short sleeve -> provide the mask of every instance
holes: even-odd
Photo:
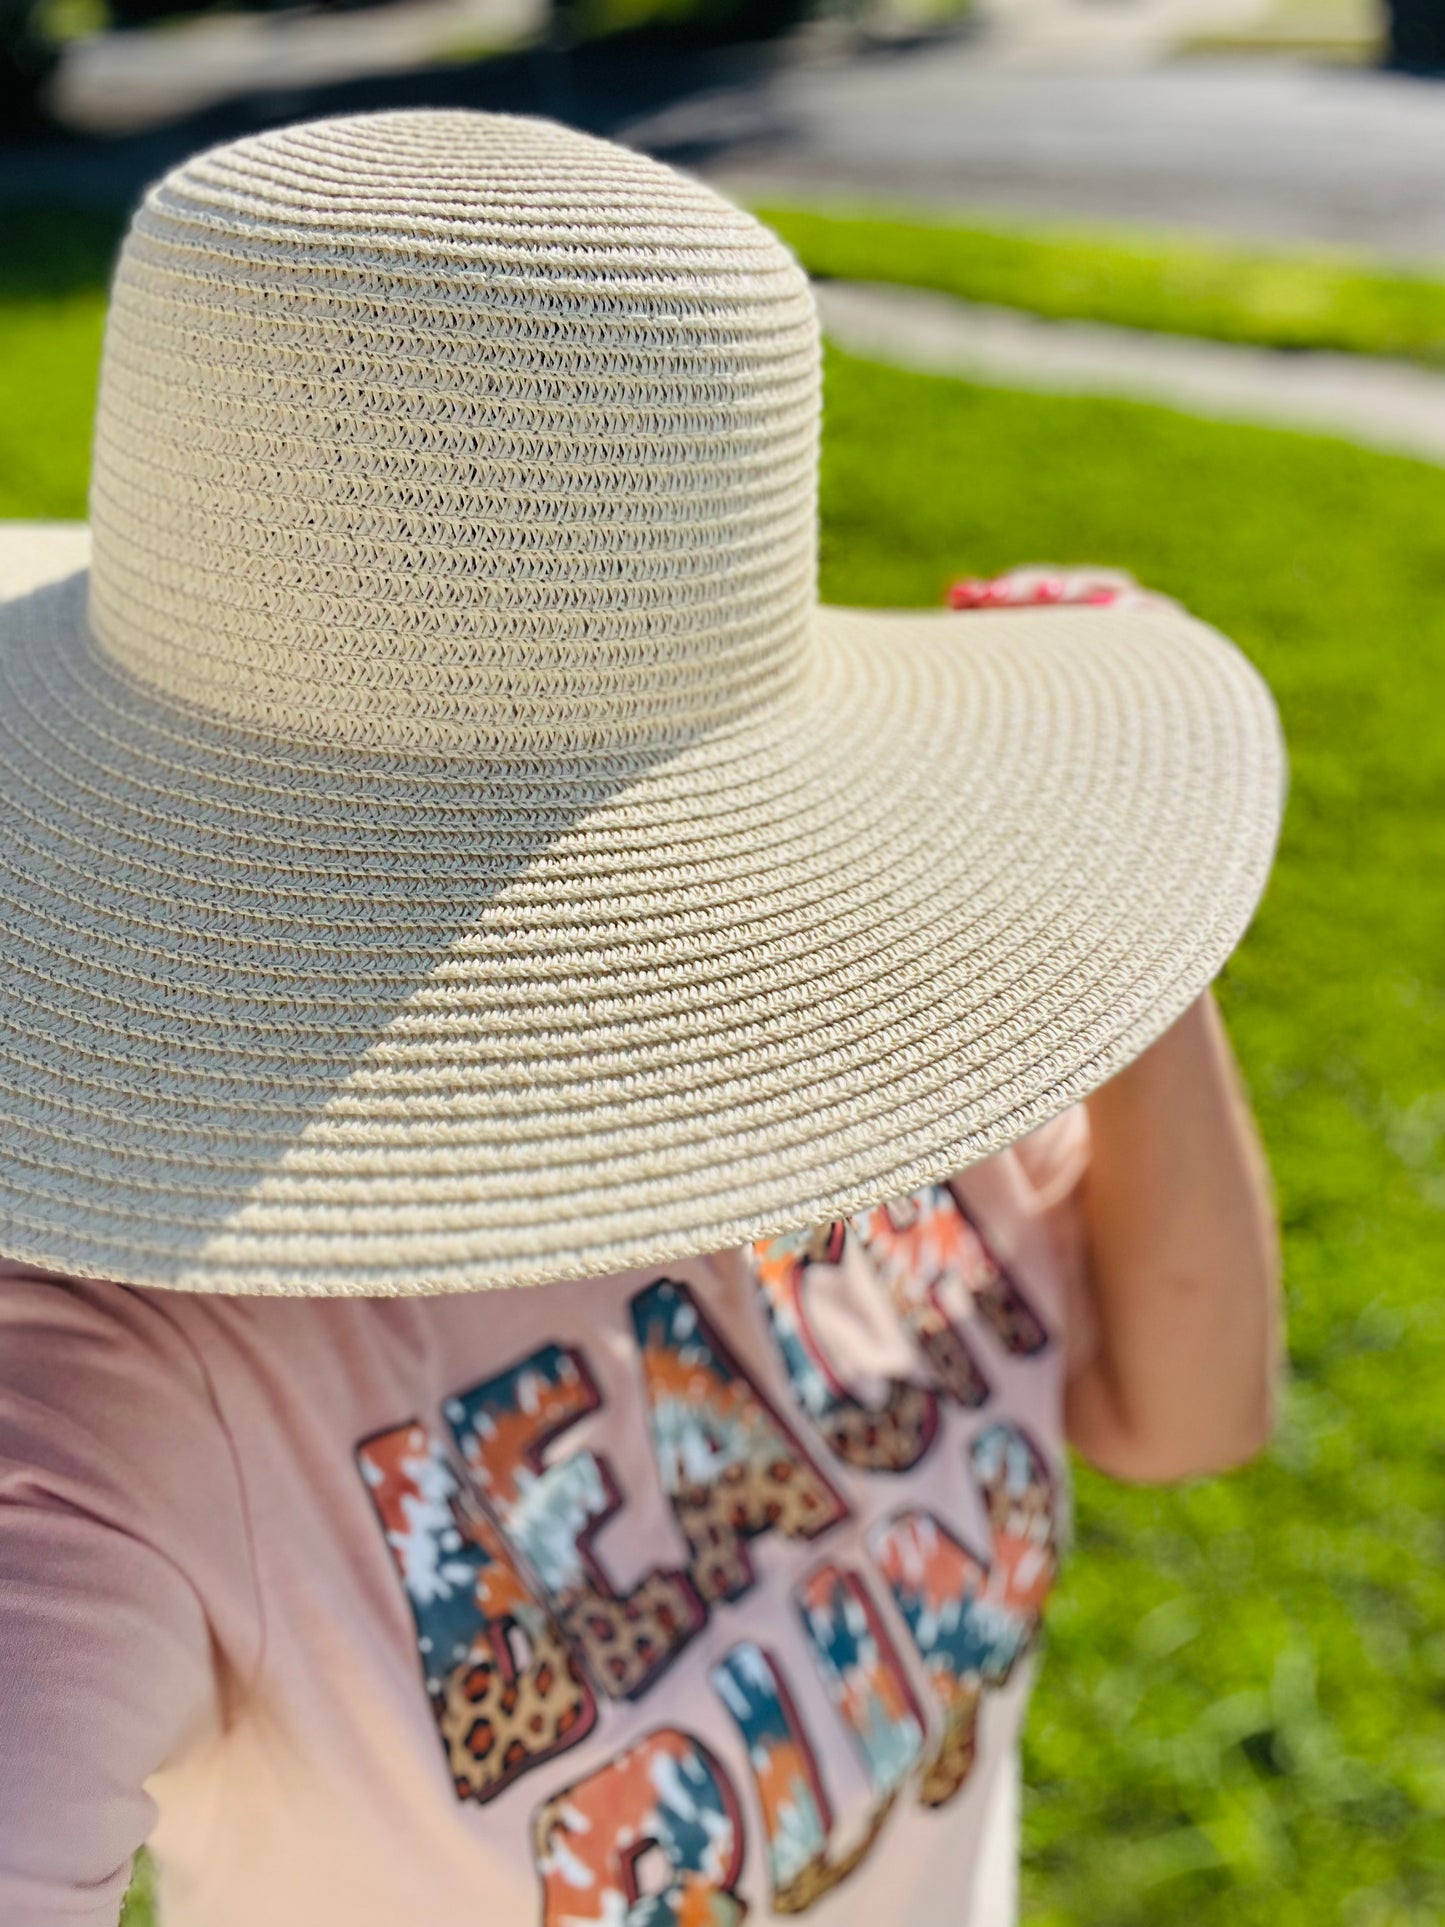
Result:
[[[133,1853],[150,1831],[156,1812],[144,1789],[148,1777],[214,1732],[223,1716],[222,1657],[243,1665],[259,1640],[243,1507],[233,1457],[198,1360],[175,1326],[142,1297],[115,1287],[64,1284],[0,1271],[0,1919],[9,1927],[115,1927]]]
[[[1067,1369],[1071,1375],[1092,1359],[1096,1351],[1098,1330],[1089,1283],[1086,1228],[1081,1197],[1092,1153],[1087,1110],[1077,1103],[1020,1141],[1015,1148],[1037,1210],[1043,1220],[1063,1276],[1066,1299]]]
[[[1078,1190],[1089,1164],[1091,1146],[1087,1112],[1082,1104],[1075,1104],[1021,1140],[1015,1148],[1040,1208],[1047,1211],[1060,1204],[1066,1205]]]

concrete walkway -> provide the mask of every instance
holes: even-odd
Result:
[[[878,58],[780,68],[761,80],[709,89],[624,125],[622,137],[753,191],[803,199],[852,195],[970,209],[1196,228],[1230,236],[1344,245],[1378,255],[1412,260],[1445,258],[1445,83],[1284,59],[1198,58],[1142,71],[1102,71],[1080,65],[1024,72],[992,63],[984,48],[962,41]]]
[[[825,333],[841,347],[862,356],[920,370],[1054,392],[1104,394],[1157,402],[1203,416],[1317,431],[1445,465],[1445,375],[1412,364],[1336,353],[1280,351],[1080,322],[1049,321],[1006,309],[970,304],[944,294],[898,286],[825,281],[815,286]]]

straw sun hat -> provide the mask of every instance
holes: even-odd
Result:
[[[1265,880],[1277,828],[1283,757],[1269,695],[1234,647],[1182,613],[1156,609],[862,612],[815,603],[818,330],[805,277],[771,234],[706,188],[636,154],[545,122],[473,113],[408,112],[292,126],[195,157],[150,191],[126,241],[112,294],[95,441],[90,530],[10,525],[0,560],[0,1251],[43,1268],[134,1283],[262,1293],[409,1293],[538,1281],[653,1263],[832,1218],[907,1192],[1003,1147],[1123,1067],[1205,988],[1243,932]]]

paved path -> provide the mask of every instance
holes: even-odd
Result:
[[[1195,414],[1319,431],[1445,464],[1445,376],[1411,364],[1329,353],[1276,351],[1085,323],[1047,321],[1008,310],[965,303],[947,295],[901,287],[835,282],[816,285],[825,333],[839,345],[866,357],[923,370],[1057,392],[1109,394],[1161,402]]]
[[[1146,71],[1018,70],[993,63],[962,41],[868,58],[780,66],[746,86],[713,88],[622,125],[622,137],[700,167],[729,184],[800,184],[813,195],[842,189],[979,208],[1194,227],[1232,235],[1348,245],[1402,258],[1445,257],[1445,83],[1284,59],[1191,58]]]

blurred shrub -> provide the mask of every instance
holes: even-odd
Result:
[[[377,0],[0,0],[0,142],[34,133],[50,124],[44,103],[46,84],[60,59],[65,42],[104,27],[139,28],[167,18],[214,11],[274,12],[299,3],[330,11],[375,4]],[[552,39],[563,46],[628,32],[702,44],[720,44],[777,37],[818,11],[858,12],[866,0],[552,0]]]
[[[1440,0],[1387,0],[1388,58],[1391,65],[1410,71],[1438,72],[1445,68],[1445,4]]]
[[[59,41],[49,32],[38,0],[0,0],[0,132],[13,136],[28,132],[44,124],[45,117],[40,104],[41,90],[59,59]]]
[[[621,31],[652,28],[695,40],[720,42],[762,39],[781,35],[812,16],[829,15],[849,19],[863,27],[882,23],[925,29],[971,13],[975,0],[553,0],[554,16],[576,38],[595,37]]]
[[[678,35],[700,40],[721,41],[767,38],[788,30],[819,9],[816,0],[554,0],[554,15],[563,38],[577,40],[642,28],[661,28]]]

